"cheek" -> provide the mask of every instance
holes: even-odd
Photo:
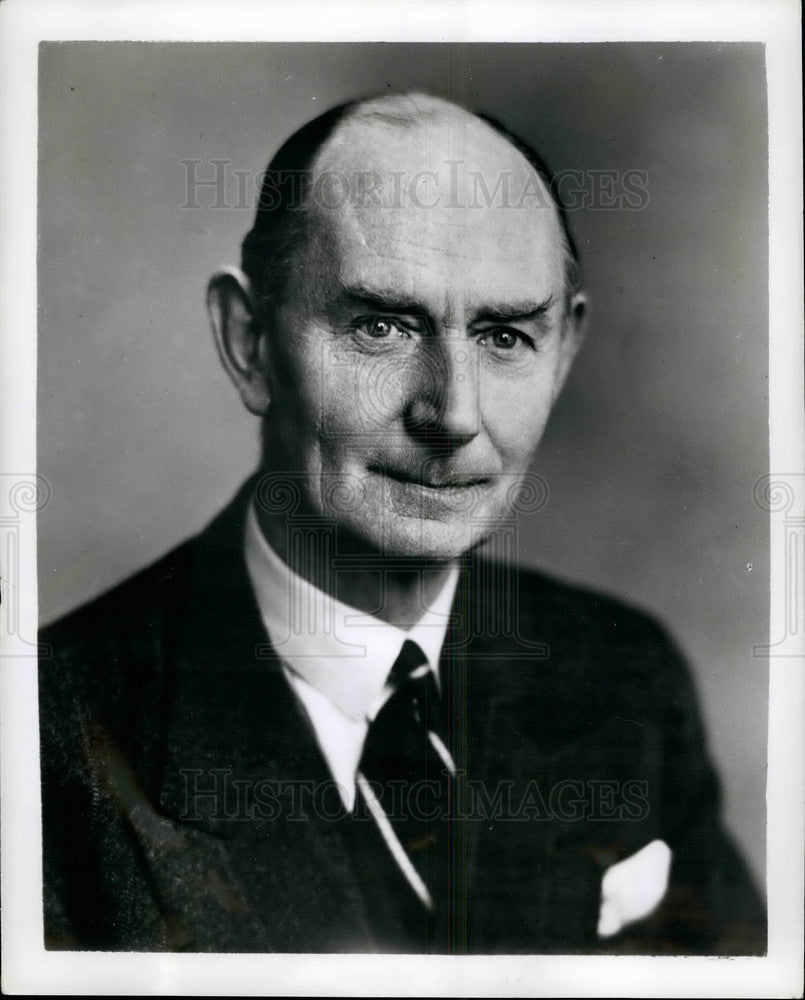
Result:
[[[400,390],[400,365],[389,359],[365,356],[325,330],[313,327],[300,332],[285,354],[283,382],[278,407],[290,415],[289,432],[298,440],[302,435],[306,440],[307,461],[332,469],[343,463],[345,457],[367,451],[380,435],[387,433],[398,409]],[[317,454],[314,459],[310,454],[313,449]]]
[[[414,359],[409,353],[399,352],[375,355],[360,351],[346,337],[332,341],[325,353],[324,377],[321,384],[322,420],[325,432],[343,437],[344,447],[352,449],[369,440],[387,433],[403,408],[414,372]]]
[[[553,380],[546,374],[540,373],[515,385],[491,381],[483,386],[481,400],[484,428],[506,467],[512,469],[525,467],[538,444],[544,430],[551,407],[553,394]]]
[[[291,330],[273,352],[272,362],[275,379],[275,396],[276,408],[284,414],[292,415],[298,426],[306,428],[308,433],[327,427],[332,418],[332,410],[342,392],[342,387],[334,385],[339,379],[339,368],[334,363],[324,333],[315,327],[309,328],[302,327]]]

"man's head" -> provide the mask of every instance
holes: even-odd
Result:
[[[231,270],[212,279],[209,309],[221,355],[248,408],[263,418],[263,471],[292,479],[304,513],[332,518],[357,550],[448,561],[472,546],[508,513],[579,344],[585,309],[574,248],[539,159],[496,125],[442,100],[416,94],[372,99],[334,109],[293,136],[270,164],[254,229],[244,241],[243,276]]]

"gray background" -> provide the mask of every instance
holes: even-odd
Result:
[[[618,594],[660,615],[692,660],[725,793],[727,819],[760,879],[764,871],[767,662],[752,656],[752,645],[768,641],[768,521],[752,501],[752,485],[767,469],[767,264],[765,78],[762,46],[718,44],[451,45],[50,43],[40,46],[40,156],[39,471],[52,483],[52,499],[39,518],[40,618],[47,623],[157,557],[213,517],[256,463],[258,432],[217,363],[203,307],[204,282],[217,265],[237,261],[239,241],[251,224],[254,176],[292,130],[330,105],[364,93],[421,88],[491,113],[538,146],[553,170],[647,170],[649,203],[641,210],[581,210],[571,213],[593,303],[591,332],[538,453],[535,469],[550,485],[548,506],[521,523],[521,560]],[[212,208],[214,191],[199,190],[200,210],[186,209],[186,159],[203,159],[198,176],[211,176],[215,157],[251,174],[246,207]],[[236,204],[236,180],[230,172],[227,200]]]

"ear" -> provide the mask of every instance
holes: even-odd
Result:
[[[583,291],[576,291],[570,298],[563,322],[554,390],[554,400],[558,397],[586,333],[588,316],[588,300]]]
[[[207,307],[219,355],[223,365],[239,392],[246,408],[255,415],[263,416],[269,407],[271,397],[269,381],[268,350],[266,332],[258,320],[251,285],[245,274],[235,267],[227,267],[215,273],[209,281],[207,293]]]

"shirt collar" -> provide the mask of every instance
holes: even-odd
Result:
[[[418,642],[439,684],[438,663],[448,624],[459,573],[457,566],[453,566],[441,590],[419,620],[409,630],[397,627],[347,605],[328,595],[295,573],[270,547],[260,528],[252,500],[248,510],[245,535],[245,552],[247,568],[263,621],[275,650],[291,669],[323,694],[350,719],[371,721],[390,693],[386,680],[406,638]]]

